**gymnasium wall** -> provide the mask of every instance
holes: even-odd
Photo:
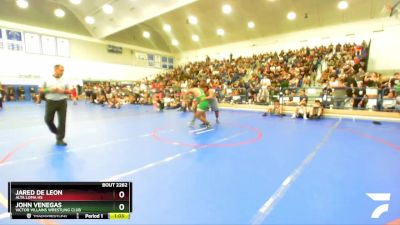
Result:
[[[364,40],[372,42],[370,54],[370,61],[369,70],[390,74],[394,71],[400,71],[400,63],[396,62],[396,55],[398,54],[400,47],[398,40],[400,36],[400,20],[395,18],[381,18],[379,19],[367,20],[359,22],[323,27],[291,33],[250,40],[192,51],[184,52],[176,57],[179,65],[189,61],[204,61],[207,55],[214,59],[229,59],[229,55],[232,53],[234,57],[243,56],[250,56],[254,54],[259,54],[271,51],[277,51],[291,49],[297,49],[308,46],[312,47],[322,45],[352,42],[360,43]]]
[[[136,52],[157,54],[168,56],[172,54],[151,50],[135,46],[99,40],[89,37],[36,27],[4,21],[0,21],[0,27],[29,32],[54,36],[68,39],[70,42],[70,57],[49,56],[22,52],[14,52],[6,50],[0,50],[0,82],[4,84],[34,84],[39,83],[48,75],[52,74],[54,64],[65,64],[65,76],[73,80],[138,80],[148,76],[159,73],[163,70],[147,66],[147,61],[138,60],[135,55]],[[123,47],[123,54],[118,54],[106,52],[109,44],[116,46]]]
[[[3,84],[40,84],[45,78],[53,73],[53,65],[58,64],[63,64],[65,67],[65,77],[72,81],[85,80],[137,80],[160,72],[159,69],[150,68],[100,62],[57,57],[35,55],[31,55],[20,53],[0,52],[0,59],[2,63],[0,70],[0,82]]]
[[[400,71],[400,63],[399,59],[400,47],[400,27],[397,23],[397,25],[383,27],[382,31],[372,33],[372,43],[370,49],[371,56],[369,60],[369,71],[377,71],[389,75]]]

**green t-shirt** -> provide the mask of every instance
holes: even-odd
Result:
[[[400,83],[398,83],[394,88],[397,94],[399,95],[400,93]]]

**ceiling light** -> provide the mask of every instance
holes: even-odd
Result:
[[[148,38],[150,38],[151,34],[147,31],[144,31],[143,33],[143,37]]]
[[[104,6],[103,4],[102,10],[103,8],[103,12],[106,14],[110,14],[113,13],[113,7],[109,4],[105,4]]]
[[[95,23],[95,19],[93,17],[89,16],[88,16],[86,17],[85,18],[85,22],[88,24],[94,24]]]
[[[222,9],[223,13],[228,14],[230,14],[232,11],[232,7],[230,5],[226,4],[227,5],[223,5]]]
[[[248,28],[253,29],[255,27],[255,23],[253,21],[249,21],[247,25],[248,25]]]
[[[65,16],[65,14],[64,10],[57,8],[59,9],[55,9],[54,13],[56,16],[61,18]]]
[[[194,16],[189,16],[188,19],[189,23],[192,24],[197,24],[198,23],[198,19]]]
[[[192,40],[196,42],[200,41],[199,40],[199,36],[197,35],[192,35]]]
[[[223,36],[224,34],[224,30],[220,28],[218,29],[217,30],[217,35],[219,36]]]
[[[26,0],[17,0],[16,2],[17,6],[24,9],[29,7],[29,2]]]
[[[71,3],[75,5],[79,5],[81,2],[81,0],[70,0],[70,4]]]
[[[169,24],[165,24],[163,27],[163,30],[167,32],[170,32],[171,30],[171,26]]]
[[[341,1],[339,2],[337,7],[342,10],[347,9],[349,5],[347,1]]]
[[[287,18],[290,20],[292,20],[296,19],[296,13],[294,12],[290,12],[287,14]]]
[[[178,46],[179,44],[179,42],[175,39],[173,39],[171,43],[172,43],[173,46]]]

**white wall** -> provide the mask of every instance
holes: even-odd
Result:
[[[38,84],[45,78],[53,73],[53,66],[56,64],[63,64],[65,67],[65,71],[64,76],[70,80],[138,80],[151,75],[161,72],[162,70],[145,67],[137,67],[133,66],[107,63],[92,61],[87,61],[68,58],[46,56],[40,55],[34,55],[22,53],[15,53],[4,51],[0,51],[0,60],[1,64],[0,71],[0,82],[3,84]]]
[[[383,32],[376,32],[372,34],[371,39],[372,41],[370,51],[369,68],[368,66],[369,71],[387,72],[385,74],[392,74],[400,71],[400,62],[399,58],[400,48],[400,27],[398,24],[397,26],[385,27]]]
[[[391,69],[393,70],[400,69],[400,63],[396,62],[395,54],[399,52],[400,46],[397,41],[400,37],[400,20],[393,18],[379,18],[381,19],[368,20],[352,23],[323,27],[302,31],[256,39],[192,51],[184,52],[177,57],[178,64],[183,64],[189,61],[204,61],[207,54],[213,59],[228,59],[231,52],[234,57],[241,56],[250,56],[254,54],[291,49],[296,49],[307,46],[314,47],[314,46],[352,42],[360,43],[364,40],[369,41],[371,38],[373,43],[370,54],[370,59],[373,63],[369,69],[372,70],[386,70]],[[386,60],[388,54],[392,54],[391,60]],[[375,33],[378,30],[383,30],[383,32]]]
[[[0,83],[5,84],[36,84],[40,83],[42,79],[53,73],[53,65],[62,63],[65,67],[65,77],[72,80],[138,80],[144,77],[154,75],[164,70],[144,66],[142,61],[136,59],[134,52],[136,51],[171,56],[170,53],[161,52],[130,45],[100,40],[89,37],[36,27],[4,21],[0,21],[0,27],[49,35],[59,37],[70,39],[70,58],[32,54],[20,52],[14,52],[6,50],[0,50]],[[107,44],[111,44],[123,47],[123,54],[117,54],[107,53]]]

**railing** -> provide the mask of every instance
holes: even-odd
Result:
[[[315,100],[319,100],[325,108],[336,109],[355,109],[381,111],[400,111],[400,97],[384,97],[385,91],[384,89],[372,88],[331,88],[331,90],[321,88],[313,87],[311,88],[286,88],[264,89],[232,89],[218,90],[217,95],[220,102],[235,104],[250,104],[267,105],[272,104],[273,100],[278,100],[282,104],[290,106],[295,106],[299,104],[302,97],[300,93],[303,89],[308,99],[308,105],[312,105]]]
[[[297,88],[279,88],[258,89],[246,88],[217,88],[216,92],[219,102],[235,104],[250,104],[267,105],[272,104],[273,100],[278,100],[282,104],[290,106],[297,106],[302,98],[300,95],[301,90],[304,90],[308,100],[308,105],[312,105],[315,100],[319,100],[325,108],[336,109],[356,109],[363,110],[386,111],[400,111],[400,96],[388,98],[384,96],[388,91],[387,89],[383,89],[367,87],[361,88],[349,88],[349,87],[325,89],[321,87]],[[162,90],[155,90],[148,87],[146,91],[146,96],[151,99],[155,93],[159,94],[160,92],[171,97],[180,96],[180,94],[183,90],[179,88],[166,87]],[[139,93],[133,93],[133,89],[132,87],[128,90],[121,87],[120,92],[125,96],[135,96]],[[7,92],[6,95],[4,100],[7,100]],[[82,90],[83,94],[85,95],[85,90]],[[142,93],[143,89],[139,91]]]

